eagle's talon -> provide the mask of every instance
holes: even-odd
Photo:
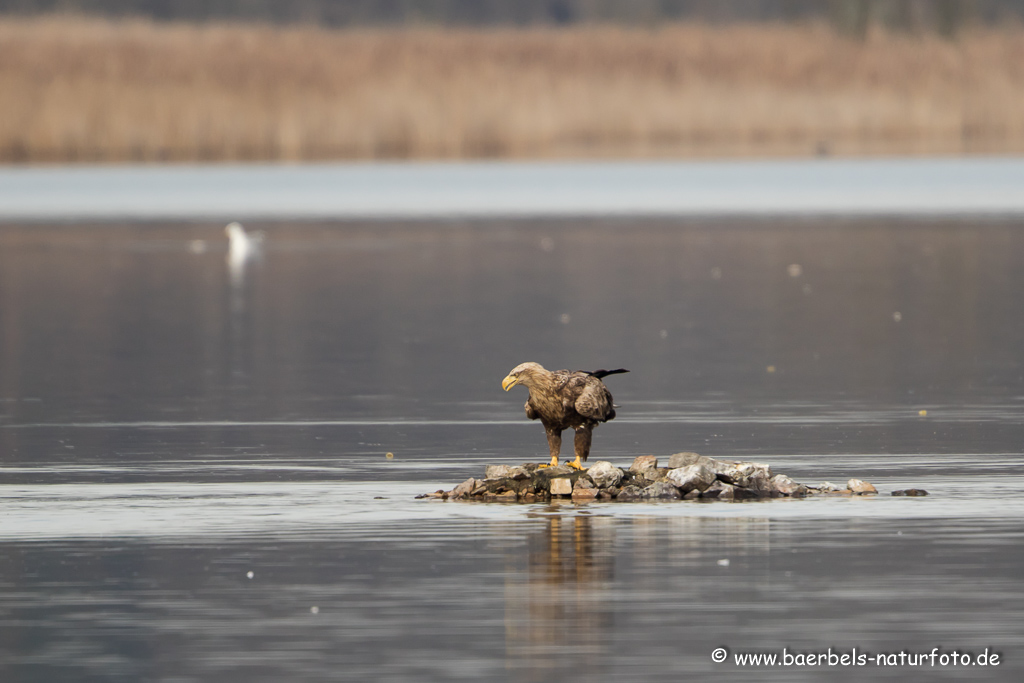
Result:
[[[558,462],[558,456],[552,456],[550,464],[542,464],[537,467],[542,468],[557,467],[559,463]]]
[[[583,471],[585,469],[582,463],[578,457],[574,460],[566,463],[569,467],[579,471]]]

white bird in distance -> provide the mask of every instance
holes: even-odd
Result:
[[[224,228],[229,240],[229,248],[227,258],[227,262],[231,276],[236,281],[240,281],[244,275],[246,264],[260,255],[264,236],[262,232],[247,233],[242,225],[237,222],[231,222]]]

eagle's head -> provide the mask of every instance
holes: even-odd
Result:
[[[547,372],[541,365],[535,362],[525,362],[515,367],[502,381],[502,387],[506,391],[519,384],[530,386],[534,377]]]

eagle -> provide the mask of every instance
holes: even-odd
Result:
[[[528,419],[539,419],[545,428],[551,457],[550,467],[557,466],[560,453],[562,431],[570,428],[575,431],[574,444],[575,460],[566,463],[573,468],[581,471],[590,451],[593,427],[615,418],[616,414],[612,396],[601,379],[609,375],[630,372],[625,369],[588,371],[571,371],[567,370],[549,371],[536,362],[526,362],[515,367],[502,381],[502,387],[506,392],[520,383],[529,389],[529,397],[525,405],[525,411]]]

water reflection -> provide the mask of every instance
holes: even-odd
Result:
[[[525,543],[525,559],[520,559],[520,548],[507,555],[506,562],[511,568],[505,579],[505,608],[506,668],[516,674],[515,680],[542,681],[585,676],[601,678],[614,664],[630,657],[623,647],[621,619],[624,611],[632,612],[633,603],[661,603],[644,617],[655,618],[658,612],[673,605],[682,612],[713,610],[715,601],[728,594],[728,568],[737,560],[746,579],[756,581],[763,570],[758,570],[772,551],[770,520],[744,517],[712,520],[682,515],[669,518],[638,516],[624,519],[588,512],[594,506],[555,506],[544,509],[543,531],[532,533]],[[642,661],[635,665],[634,675],[649,670]],[[681,642],[678,657],[685,659],[689,651]]]
[[[989,646],[1008,654],[1019,628],[1012,622],[1024,604],[1012,581],[1014,561],[1005,556],[1021,528],[1011,523],[951,524],[937,532],[931,523],[832,521],[813,524],[746,517],[723,519],[637,517],[629,519],[595,516],[576,510],[546,521],[526,539],[525,549],[507,550],[504,599],[506,666],[512,680],[531,682],[585,677],[592,680],[672,680],[687,676],[709,675],[730,680],[749,680],[750,669],[712,663],[708,654],[717,646],[737,652],[859,647],[873,653],[946,647],[958,638],[958,647],[978,652]],[[829,670],[829,680],[873,680],[878,671]],[[757,680],[793,681],[793,670],[760,669]],[[953,582],[958,592],[936,601],[934,592]],[[1003,669],[998,680],[1013,680],[1013,674]],[[906,672],[885,671],[896,681]],[[955,681],[956,671],[939,674]]]
[[[528,519],[387,519],[339,517],[315,534],[308,524],[276,536],[231,537],[228,529],[211,534],[201,529],[174,539],[154,526],[150,538],[100,537],[90,540],[6,541],[0,559],[0,678],[5,681],[124,680],[319,681],[323,680],[670,681],[697,676],[749,681],[752,670],[711,663],[709,651],[723,645],[732,651],[856,647],[874,652],[956,646],[977,651],[987,646],[1006,654],[1006,665],[985,680],[1020,680],[1021,662],[1011,656],[1020,641],[1024,600],[1019,579],[1022,533],[1019,521],[859,519],[807,520],[723,519],[601,515],[593,507],[533,506]],[[828,680],[875,680],[875,670],[828,670]],[[794,669],[754,670],[756,680],[792,681]],[[929,680],[963,680],[964,669],[930,672]],[[907,680],[905,669],[883,672],[893,680]]]
[[[252,279],[252,270],[263,257],[263,233],[248,233],[240,223],[232,222],[225,227],[225,232],[228,237],[228,250],[225,260],[227,266],[229,287],[228,296],[228,363],[230,370],[232,394],[244,394],[247,380],[253,373],[253,350],[256,343],[253,308],[249,302],[254,295],[255,288]]]
[[[615,527],[611,519],[595,519],[585,514],[569,517],[555,516],[545,521],[545,533],[531,535],[527,544],[525,570],[506,579],[505,594],[505,611],[507,667],[520,670],[525,680],[538,681],[551,680],[554,674],[586,675],[594,673],[600,665],[601,650],[607,645],[612,613],[610,602],[615,564]]]

